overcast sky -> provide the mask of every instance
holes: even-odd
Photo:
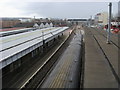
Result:
[[[87,1],[85,0],[77,1],[79,0],[69,0],[69,3],[67,0],[65,1],[60,1],[56,2],[53,0],[46,0],[46,2],[42,0],[38,1],[39,0],[33,0],[35,1],[31,0],[27,1],[21,0],[23,1],[19,0],[20,1],[12,0],[2,0],[2,2],[0,4],[0,17],[31,17],[36,16],[36,18],[46,17],[51,18],[88,18],[92,15],[94,18],[94,15],[100,12],[107,12],[108,10],[108,3],[109,1],[113,1],[112,5],[113,6],[112,9],[114,11],[112,11],[114,15],[117,14],[118,9],[118,5],[117,0],[114,1],[115,0],[108,0],[105,2],[100,2],[103,0],[98,0],[98,2],[97,2],[93,0],[92,1],[88,0]]]

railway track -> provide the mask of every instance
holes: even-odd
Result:
[[[96,35],[101,35],[105,38],[107,38],[105,35],[98,31],[99,30],[88,28],[84,28],[90,31],[88,31],[89,33],[90,34],[91,34],[96,42],[97,42],[98,45],[106,60],[108,65],[109,66],[111,71],[115,78],[118,84],[119,87],[120,85],[120,79],[116,71],[115,72],[115,68],[114,68],[112,63],[111,63],[110,59],[107,55],[107,54],[104,50],[104,49],[101,45]],[[112,41],[111,42],[112,44],[119,49],[120,49],[120,47],[117,45]]]
[[[97,31],[96,32],[101,35],[107,39],[107,35],[106,37],[105,33],[100,32],[94,28],[91,28]],[[119,47],[115,42],[111,40],[111,43],[116,47],[119,49],[120,49],[120,45]],[[118,37],[114,35],[115,37],[119,38],[119,34]]]
[[[40,86],[40,84],[41,86],[43,82],[49,74],[56,64],[57,62],[57,60],[62,53],[69,44],[69,43],[74,35],[74,31],[64,40],[63,44],[62,42],[61,44],[54,52],[50,57],[46,60],[45,61],[37,70],[32,76],[28,79],[20,86],[19,90],[23,90],[27,88],[36,88]]]

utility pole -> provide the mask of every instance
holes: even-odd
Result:
[[[92,24],[92,14],[90,17],[90,28]]]
[[[109,6],[109,15],[108,26],[107,39],[107,44],[110,44],[110,40],[111,30],[111,17],[112,7],[112,3],[110,1]]]
[[[35,15],[34,17],[34,21],[33,19],[35,25]]]
[[[88,26],[91,27],[92,19],[92,14],[88,20]]]
[[[32,27],[36,28],[35,25],[35,15],[33,20],[34,26]]]
[[[42,29],[42,36],[43,46],[44,44],[44,31]]]

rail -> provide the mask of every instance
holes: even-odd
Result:
[[[19,90],[21,90],[27,88],[31,88],[31,86],[30,84],[34,85],[33,84],[35,81],[35,77],[37,77],[41,75],[40,79],[41,78],[41,80],[40,80],[36,83],[35,84],[37,85],[32,86],[32,89],[33,88],[37,88],[35,87],[40,86],[46,77],[47,74],[48,76],[48,74],[51,70],[54,65],[57,61],[59,55],[65,48],[66,43],[68,43],[73,35],[74,35],[73,31],[70,36],[67,37],[64,41],[65,42],[62,42],[58,48],[53,52],[55,53],[51,53],[53,54],[43,63],[31,77],[26,81],[25,82],[22,86],[20,86]],[[49,67],[50,68],[47,67],[48,65]],[[45,73],[42,73],[43,72]]]

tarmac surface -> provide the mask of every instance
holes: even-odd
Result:
[[[106,43],[107,39],[102,35],[106,35],[106,32],[102,30],[96,28],[84,27],[85,35],[84,34],[85,50],[85,59],[84,76],[84,88],[118,88],[119,82],[120,78],[119,80],[118,67],[118,52],[119,48],[117,46],[119,46],[118,43],[118,38],[120,38],[116,35],[112,35],[111,37],[111,41],[112,39],[113,43],[109,44]],[[116,47],[115,44],[117,45]]]

